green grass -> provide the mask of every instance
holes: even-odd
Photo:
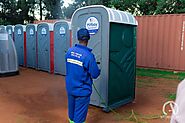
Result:
[[[152,87],[156,86],[154,84],[156,83],[156,79],[161,78],[167,79],[170,80],[176,80],[180,81],[184,79],[185,77],[185,72],[176,72],[163,70],[155,69],[139,68],[137,68],[137,77],[142,77],[137,79],[137,87],[139,88],[148,87]],[[168,100],[175,100],[176,98],[176,94],[173,92],[169,92],[166,94],[164,94],[165,98]]]
[[[137,74],[137,76],[144,77],[160,78],[170,79],[177,80],[183,80],[185,77],[185,72],[178,72],[176,73],[172,71],[161,70],[155,69],[140,68],[137,68],[136,72]]]
[[[176,94],[174,93],[170,93],[166,95],[166,98],[169,100],[175,100],[176,98]]]

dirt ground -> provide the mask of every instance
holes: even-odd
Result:
[[[20,75],[11,77],[4,78],[0,78],[0,123],[67,123],[68,116],[67,115],[67,99],[65,89],[65,77],[58,75],[52,75],[45,72],[37,71],[31,69],[21,68]],[[177,80],[157,79],[146,77],[138,77],[137,80],[136,96],[136,100],[131,104],[126,105],[119,108],[120,109],[115,110],[117,114],[113,113],[107,113],[103,112],[101,108],[90,106],[87,121],[87,123],[131,123],[135,122],[140,123],[169,123],[169,119],[167,118],[160,119],[155,117],[162,114],[162,106],[167,100],[166,95],[169,93],[175,93],[178,82]],[[135,119],[131,114],[132,110],[135,114]]]

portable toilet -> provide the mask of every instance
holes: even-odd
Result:
[[[14,26],[10,25],[7,25],[6,28],[6,30],[12,39],[14,40]]]
[[[59,21],[54,24],[54,73],[64,75],[66,75],[65,54],[69,48],[70,46],[70,22],[65,21],[63,20],[64,21]]]
[[[17,54],[16,51],[13,40],[12,39],[8,34],[6,30],[0,30],[0,77],[5,76],[7,76],[17,74],[19,73],[18,64]]]
[[[38,23],[37,39],[38,45],[37,43],[38,49],[38,69],[40,70],[47,71],[51,73],[55,72],[54,71],[54,48],[53,50],[54,46],[54,31],[53,33],[54,24],[44,23],[40,23],[39,25]]]
[[[37,43],[37,25],[35,24],[28,24],[26,27],[26,42],[27,40],[26,47],[27,52],[26,50],[27,61],[26,59],[27,63],[27,67],[33,68],[37,68],[37,45],[36,47]]]
[[[101,5],[95,5],[93,6],[89,6],[80,8],[75,11],[72,17],[72,41],[73,46],[78,43],[77,38],[77,32],[80,28],[84,28],[88,29],[91,36],[91,38],[89,42],[88,47],[92,48],[92,51],[95,56],[98,65],[101,70],[100,76],[94,81],[95,87],[93,90],[91,97],[90,104],[97,106],[103,107],[105,111],[109,111],[110,108],[115,108],[125,104],[131,102],[135,99],[135,93],[136,71],[136,34],[137,22],[133,15],[127,12],[107,8]],[[98,94],[96,91],[97,88]],[[99,93],[101,96],[100,98]]]
[[[6,31],[4,30],[6,30],[6,26],[2,25],[0,25],[0,30]]]
[[[24,66],[26,65],[26,27],[27,26],[23,25],[17,24],[19,25],[15,25],[14,32],[15,39],[14,39],[16,50],[17,50],[18,58],[19,65]]]

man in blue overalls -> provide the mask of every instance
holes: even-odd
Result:
[[[82,28],[77,32],[77,36],[80,44],[76,44],[74,47],[70,48],[66,54],[66,86],[68,98],[68,111],[69,119],[70,123],[83,123],[85,122],[88,110],[88,106],[90,101],[90,96],[92,92],[92,86],[93,80],[91,79],[95,79],[99,76],[100,72],[100,71],[97,65],[94,55],[90,52],[93,50],[87,47],[88,41],[90,37],[88,30],[84,28]]]

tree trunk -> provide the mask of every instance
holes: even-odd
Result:
[[[43,10],[42,5],[42,0],[40,0],[39,4],[40,8],[40,20],[42,20],[42,8]]]

